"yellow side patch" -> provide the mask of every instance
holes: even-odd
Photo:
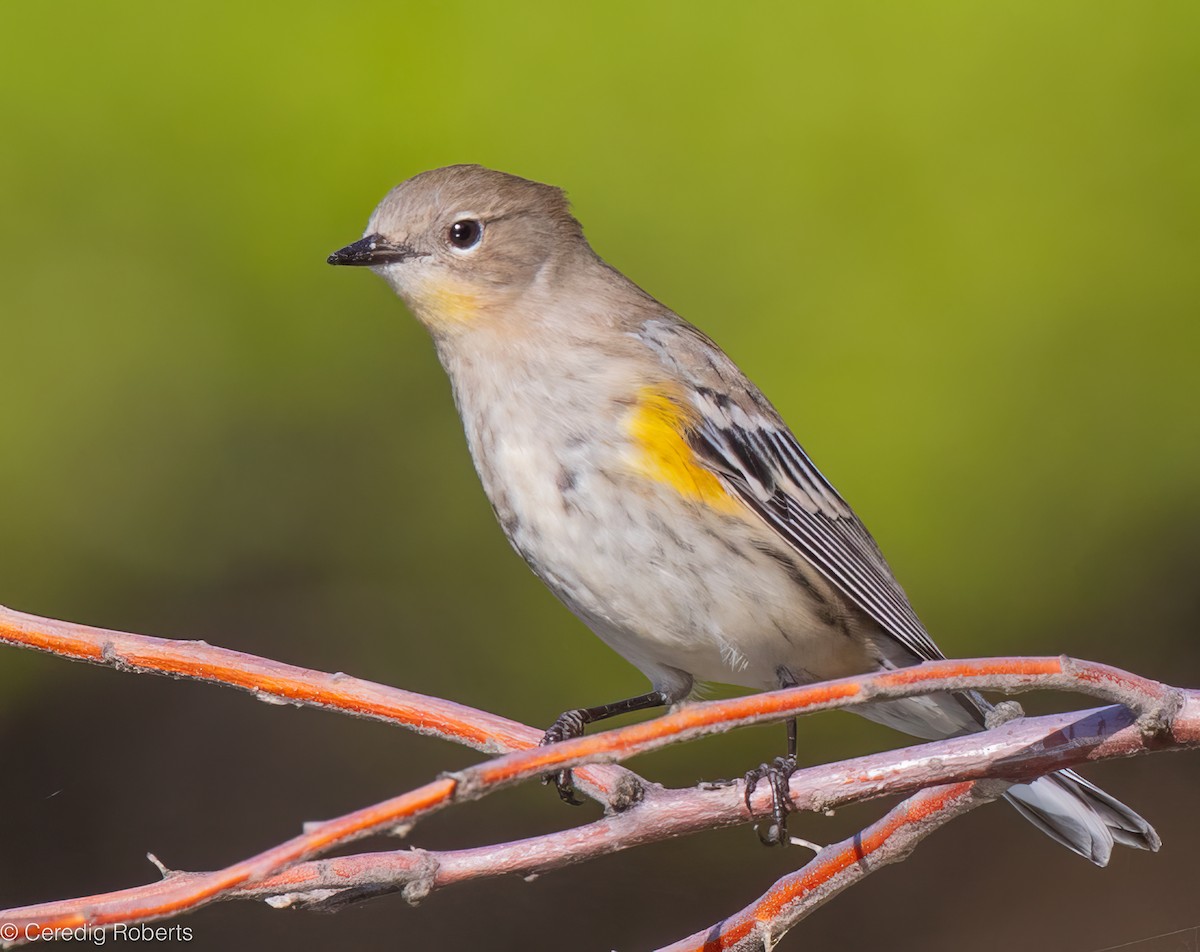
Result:
[[[742,505],[727,492],[713,473],[701,466],[684,435],[692,416],[686,409],[661,390],[648,387],[642,389],[627,424],[628,431],[639,451],[634,465],[640,474],[670,487],[683,496],[722,511],[731,512],[738,510]]]

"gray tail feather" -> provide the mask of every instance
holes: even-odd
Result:
[[[1039,778],[1031,783],[1013,786],[1005,794],[1005,798],[1028,820],[1054,840],[1101,867],[1107,866],[1114,843],[1135,848],[1157,851],[1162,843],[1158,834],[1145,819],[1125,805],[1071,770],[1065,770]]]
[[[1158,850],[1161,840],[1151,825],[1137,813],[1073,771],[1065,770],[1008,789],[1004,796],[1024,817],[1057,842],[1100,866],[1107,866],[1114,844],[1154,851]],[[986,713],[993,706],[974,691],[956,694],[941,693],[895,701],[879,702],[856,709],[857,714],[926,739],[966,734],[982,729]]]

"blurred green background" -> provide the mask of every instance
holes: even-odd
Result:
[[[378,278],[325,266],[324,255],[358,237],[373,206],[401,178],[444,163],[477,162],[566,187],[598,253],[720,341],[770,395],[823,469],[871,526],[932,633],[950,656],[1072,652],[1182,684],[1199,685],[1200,381],[1200,7],[1192,2],[843,3],[639,4],[157,3],[4,4],[0,26],[0,603],[40,614],[163,636],[192,638],[438,694],[544,726],[562,709],[640,693],[646,682],[567,614],[507,548],[476,482],[443,376],[425,336]],[[227,690],[128,676],[7,649],[1,652],[0,907],[114,888],[151,878],[146,849],[176,868],[221,866],[326,817],[414,786],[477,755],[378,725],[258,704]],[[806,922],[782,947],[931,948],[1045,948],[1091,950],[1200,924],[1194,905],[1196,757],[1105,764],[1092,774],[1155,821],[1167,844],[1158,857],[1124,852],[1103,872],[1057,848],[1000,806],[980,811],[937,834],[902,868],[875,876]],[[741,906],[806,857],[798,850],[766,852],[745,828],[663,845],[538,878],[455,887],[412,909],[393,896],[331,918],[226,904],[188,918],[196,948],[464,948],[643,948],[679,937]],[[489,843],[587,820],[596,808],[571,811],[534,785],[434,818],[410,837],[426,848]],[[677,784],[736,773],[779,751],[781,728],[736,734],[634,762],[648,777]],[[895,744],[898,736],[841,714],[803,724],[802,758],[816,762]],[[824,843],[862,827],[883,805],[796,820],[794,832]]]

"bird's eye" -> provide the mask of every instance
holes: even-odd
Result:
[[[453,223],[450,227],[448,235],[448,241],[451,246],[460,250],[469,250],[478,244],[482,236],[483,227],[480,221],[472,219],[462,219]]]

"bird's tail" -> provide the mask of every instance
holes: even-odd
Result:
[[[1051,838],[1099,866],[1107,866],[1114,844],[1155,851],[1161,846],[1161,840],[1151,825],[1137,813],[1073,771],[1065,770],[1041,777],[1030,783],[1011,786],[1004,796],[1023,816]],[[941,693],[896,701],[880,702],[857,709],[855,713],[906,732],[931,739],[970,733],[983,729],[983,721],[991,705],[974,691],[958,694]]]
[[[1114,844],[1154,851],[1159,849],[1161,841],[1153,827],[1143,817],[1070,769],[1039,778],[1031,783],[1011,786],[1004,796],[1023,816],[1051,838],[1099,866],[1107,866]]]

